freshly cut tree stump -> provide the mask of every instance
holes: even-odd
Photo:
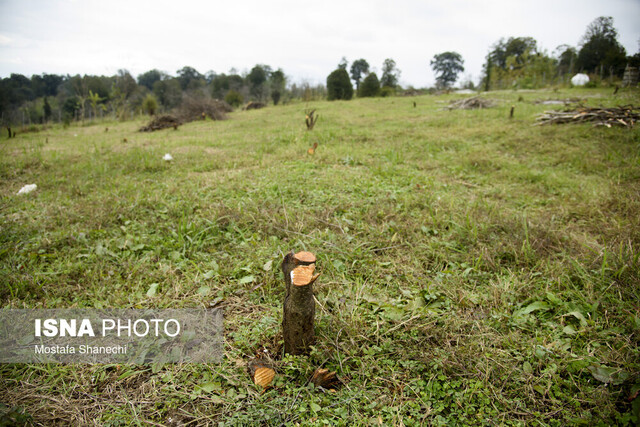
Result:
[[[316,259],[315,255],[309,252],[299,252],[294,254],[292,250],[284,258],[281,266],[286,286],[286,294],[283,306],[283,325],[284,348],[285,353],[297,355],[308,353],[315,339],[314,328],[315,300],[314,302],[312,284],[320,275],[315,273],[315,265]]]

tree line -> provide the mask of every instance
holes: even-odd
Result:
[[[538,47],[536,40],[531,37],[517,37],[503,38],[492,45],[483,66],[480,88],[486,90],[510,88],[523,88],[530,89],[543,87],[553,84],[568,84],[570,78],[577,72],[588,73],[597,80],[621,78],[627,65],[640,67],[640,52],[628,57],[624,48],[618,41],[618,35],[611,17],[599,17],[590,24],[581,40],[579,49],[568,45],[559,45],[552,57]],[[352,63],[350,71],[358,96],[371,96],[386,95],[397,86],[399,72],[396,68],[393,60],[387,59],[383,65],[383,76],[380,81],[374,72],[369,72],[369,65],[365,59],[358,59]],[[431,67],[436,75],[436,89],[448,89],[457,81],[459,76],[464,70],[464,60],[458,52],[448,51],[436,54],[430,62]],[[344,57],[337,69],[327,77],[327,90],[329,99],[350,99],[353,95],[353,88],[346,72],[346,61]],[[467,81],[462,85],[466,88],[475,88],[473,82]]]
[[[44,74],[27,77],[17,73],[0,80],[0,119],[3,125],[42,123],[51,121],[66,122],[108,116],[125,119],[135,114],[168,111],[179,106],[186,96],[205,96],[223,100],[235,107],[249,101],[271,102],[275,105],[295,99],[309,100],[326,98],[330,100],[393,95],[400,88],[399,81],[401,73],[393,59],[387,58],[382,64],[380,78],[364,57],[353,61],[350,67],[346,58],[342,58],[336,69],[329,74],[324,85],[289,83],[282,69],[260,64],[241,74],[235,69],[219,74],[212,71],[202,74],[192,67],[186,66],[177,71],[175,76],[155,69],[143,73],[134,78],[127,70],[119,70],[115,76],[69,75]],[[540,48],[533,37],[518,37],[502,38],[492,45],[484,63],[479,88],[486,90],[510,88],[537,88],[555,84],[568,84],[569,78],[578,72],[585,72],[600,80],[619,78],[627,65],[640,67],[640,52],[630,57],[618,40],[618,34],[611,17],[599,17],[589,24],[578,48],[567,45],[558,46],[552,56]],[[436,76],[436,89],[446,89],[455,84],[464,69],[464,60],[458,52],[447,51],[435,55],[429,63]],[[465,81],[462,87],[475,88],[474,82]]]
[[[552,57],[538,46],[536,40],[530,37],[511,37],[507,39],[501,39],[492,46],[487,56],[483,68],[481,84],[484,90],[501,89],[512,87],[519,88],[537,88],[555,84],[567,84],[570,78],[579,72],[591,75],[593,82],[621,78],[627,65],[634,67],[640,66],[640,52],[628,57],[626,51],[618,40],[618,34],[611,17],[598,17],[589,24],[577,47],[564,44],[557,47]]]
[[[276,105],[297,98],[306,100],[321,99],[327,95],[323,85],[312,86],[308,82],[288,84],[284,70],[257,63],[250,71],[241,74],[233,69],[226,73],[208,72],[204,75],[192,67],[186,66],[177,71],[175,76],[155,69],[142,73],[135,78],[126,70],[120,70],[113,76],[77,75],[73,76],[49,74],[34,75],[30,78],[20,74],[14,74],[0,80],[0,112],[2,124],[19,124],[24,125],[54,121],[68,123],[72,121],[99,118],[108,116],[124,120],[136,114],[153,114],[178,107],[186,97],[208,97],[223,100],[236,108],[248,101],[270,102]]]

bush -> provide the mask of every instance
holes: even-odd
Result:
[[[379,95],[380,91],[380,83],[378,78],[376,74],[372,72],[367,75],[361,84],[358,91],[358,97],[374,97]]]
[[[382,87],[380,91],[380,96],[385,97],[392,96],[395,94],[395,90],[393,88],[386,86],[384,87]]]
[[[156,99],[154,95],[152,94],[148,94],[144,100],[143,103],[143,110],[149,115],[154,115],[157,110],[158,104]]]
[[[350,100],[353,96],[353,88],[348,74],[345,69],[339,68],[332,72],[327,78],[327,100]]]
[[[226,95],[224,100],[227,103],[235,108],[236,108],[243,104],[244,100],[242,95],[238,92],[234,90],[230,90]]]

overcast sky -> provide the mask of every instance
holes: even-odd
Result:
[[[127,69],[135,76],[154,68],[173,74],[184,66],[192,66],[204,75],[207,71],[226,72],[233,67],[242,73],[259,63],[282,69],[291,80],[322,84],[344,55],[349,62],[362,57],[379,73],[385,57],[394,59],[401,72],[401,85],[420,87],[432,85],[435,79],[429,64],[435,54],[454,50],[463,56],[467,75],[477,82],[485,56],[491,45],[502,37],[532,36],[551,54],[560,43],[577,46],[588,24],[599,16],[612,16],[622,44],[630,55],[638,52],[640,39],[640,0],[468,0],[401,0],[387,1],[365,0],[326,0],[322,1],[288,0],[163,1],[81,0],[0,0],[0,78],[17,72],[29,76],[40,73],[113,75],[120,69]]]

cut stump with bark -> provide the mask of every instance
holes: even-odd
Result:
[[[284,349],[285,353],[297,355],[308,353],[315,339],[314,326],[315,304],[312,285],[319,275],[315,273],[316,256],[310,252],[299,252],[294,254],[292,251],[285,255],[281,266],[286,286],[286,293],[283,306],[283,327]]]

